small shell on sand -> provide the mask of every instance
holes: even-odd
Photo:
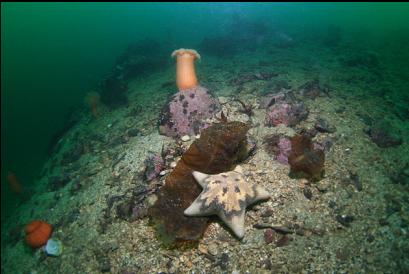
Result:
[[[164,170],[160,172],[159,175],[162,176],[163,176],[170,172],[169,170]]]

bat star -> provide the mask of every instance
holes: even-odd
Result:
[[[244,224],[246,207],[260,200],[270,199],[270,195],[265,189],[258,185],[251,185],[246,181],[240,166],[238,166],[232,171],[211,175],[195,171],[192,173],[197,182],[202,186],[203,190],[195,200],[183,213],[188,216],[199,216],[218,215],[223,222],[231,229],[238,238],[244,237]]]

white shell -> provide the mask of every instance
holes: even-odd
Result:
[[[190,136],[189,135],[185,135],[181,137],[181,140],[184,142],[186,142],[190,140]]]
[[[54,256],[60,256],[62,252],[63,246],[61,241],[57,239],[49,239],[45,247],[45,253],[46,251],[47,255]]]

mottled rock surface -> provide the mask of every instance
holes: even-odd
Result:
[[[176,93],[162,111],[159,121],[159,133],[171,137],[180,137],[186,135],[194,135],[199,134],[200,130],[209,126],[205,121],[206,119],[210,118],[220,109],[220,105],[217,99],[213,97],[207,89],[200,86],[194,88],[180,91]]]

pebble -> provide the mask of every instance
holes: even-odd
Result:
[[[362,183],[357,173],[355,172],[351,172],[350,170],[350,174],[349,177],[357,191],[362,191],[363,188]]]
[[[275,231],[273,229],[269,228],[265,230],[264,235],[264,239],[266,244],[269,244],[275,241],[277,236]]]
[[[343,248],[344,249],[340,249],[336,251],[336,258],[342,261],[344,261],[348,259],[349,255],[349,251],[347,249]]]
[[[108,252],[117,250],[119,248],[119,244],[118,243],[114,241],[115,242],[110,242],[106,243],[102,246],[103,252],[108,253]]]
[[[311,188],[307,187],[303,189],[303,193],[305,197],[309,200],[313,199],[312,198],[312,193]]]
[[[155,202],[156,202],[158,198],[156,194],[154,194],[149,196],[148,195],[146,202],[148,206],[153,206]]]
[[[170,166],[171,168],[175,168],[177,164],[178,163],[174,161],[172,162],[171,162]]]
[[[100,266],[100,271],[103,272],[110,272],[111,268],[111,265],[109,261],[105,261],[101,263]]]
[[[129,137],[130,136],[133,137],[138,135],[139,134],[139,130],[134,128],[133,129],[129,129],[127,133]]]
[[[271,217],[274,213],[274,211],[272,209],[268,208],[265,210],[264,209],[264,213],[263,211],[260,216],[263,217]]]
[[[316,184],[316,188],[321,192],[326,192],[328,190],[329,186],[328,182],[325,182],[321,181]]]
[[[190,136],[189,135],[185,135],[181,137],[181,140],[184,142],[186,142],[190,140]]]
[[[336,220],[344,226],[347,227],[349,227],[351,222],[354,220],[354,217],[350,215],[346,215],[342,214],[344,215],[338,215],[336,216]]]
[[[162,176],[163,176],[170,172],[169,170],[164,170],[160,172],[159,175]]]
[[[336,130],[336,128],[330,124],[327,120],[320,118],[318,118],[315,124],[315,129],[319,131],[320,132],[334,133]]]
[[[206,254],[208,254],[209,253],[208,248],[202,245],[199,245],[198,249],[201,253]]]
[[[219,263],[220,267],[223,271],[227,269],[229,262],[229,255],[227,253],[223,253],[221,256]]]
[[[389,224],[388,220],[385,218],[381,218],[380,220],[379,218],[379,223],[381,226],[385,226]]]
[[[193,264],[189,259],[186,263],[185,263],[188,268],[192,268]]]
[[[288,236],[284,235],[285,236],[281,237],[282,238],[278,240],[276,244],[278,246],[276,247],[281,247],[285,246],[289,244],[289,240],[290,240]]]
[[[218,249],[217,244],[213,243],[211,243],[208,247],[208,251],[211,255],[216,256],[218,253]]]

